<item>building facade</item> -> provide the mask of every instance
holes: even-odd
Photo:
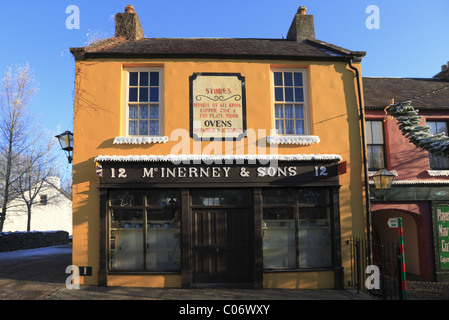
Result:
[[[449,79],[442,74],[447,67],[440,74],[430,79],[396,78],[363,78],[366,114],[367,142],[370,175],[374,174],[378,169],[385,168],[395,173],[396,176],[391,189],[383,192],[375,189],[373,183],[370,188],[373,231],[373,239],[385,242],[397,242],[397,231],[386,226],[388,219],[395,217],[403,217],[406,270],[409,278],[430,281],[447,281],[449,268],[446,218],[449,211],[449,162],[447,158],[434,155],[415,146],[400,130],[397,119],[390,116],[388,108],[394,98],[394,103],[410,101],[414,109],[419,110],[421,125],[430,127],[430,134],[448,134],[449,108],[449,91],[447,90]]]
[[[350,270],[350,250],[345,241],[353,236],[365,237],[367,227],[366,200],[362,142],[360,64],[364,53],[350,51],[315,39],[313,17],[300,8],[294,18],[287,39],[181,39],[145,38],[139,19],[131,6],[116,15],[116,37],[82,48],[71,48],[76,65],[73,170],[73,264],[90,268],[93,273],[81,277],[83,283],[113,286],[186,287],[227,285],[260,288],[341,288],[347,283],[345,270]]]

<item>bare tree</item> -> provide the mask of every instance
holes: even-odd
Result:
[[[1,189],[2,207],[0,214],[0,232],[2,232],[8,204],[12,194],[11,189],[11,184],[13,176],[13,165],[15,165],[24,151],[27,147],[27,133],[29,133],[30,115],[29,106],[37,90],[33,75],[30,67],[27,63],[26,65],[19,65],[14,69],[9,67],[1,83],[0,90],[0,154],[2,159],[1,163],[0,178],[3,184]]]
[[[20,160],[15,167],[17,175],[11,181],[11,189],[17,197],[22,199],[27,209],[27,231],[31,231],[32,206],[36,203],[36,199],[42,192],[46,193],[46,188],[56,188],[52,183],[49,178],[57,175],[57,156],[54,149],[56,141],[49,135],[46,139],[40,134],[35,134],[40,131],[34,131],[35,133],[32,139],[28,139],[27,147],[21,155]],[[55,202],[55,199],[47,199],[44,200],[51,203]]]

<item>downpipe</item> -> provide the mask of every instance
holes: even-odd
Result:
[[[367,157],[366,136],[365,120],[364,105],[362,95],[361,82],[361,78],[360,73],[358,68],[354,67],[353,62],[354,57],[352,57],[348,60],[348,64],[351,69],[355,71],[356,78],[357,82],[357,87],[359,106],[362,140],[362,151],[364,171],[364,182],[366,193],[365,191],[366,213],[367,242],[368,244],[368,264],[371,265],[371,224],[372,226],[371,217],[370,195],[369,190],[369,174]]]

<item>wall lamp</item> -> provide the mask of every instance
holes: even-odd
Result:
[[[73,157],[72,159],[73,143],[73,133],[69,131],[68,131],[56,136],[56,137],[60,143],[61,149],[67,153],[68,161],[70,163],[72,163]]]

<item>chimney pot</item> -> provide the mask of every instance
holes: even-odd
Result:
[[[307,8],[305,6],[301,6],[300,8],[299,6],[298,13],[301,15],[306,15],[307,11]]]
[[[125,8],[125,12],[128,13],[135,13],[135,10],[133,6],[131,5],[127,5]]]

